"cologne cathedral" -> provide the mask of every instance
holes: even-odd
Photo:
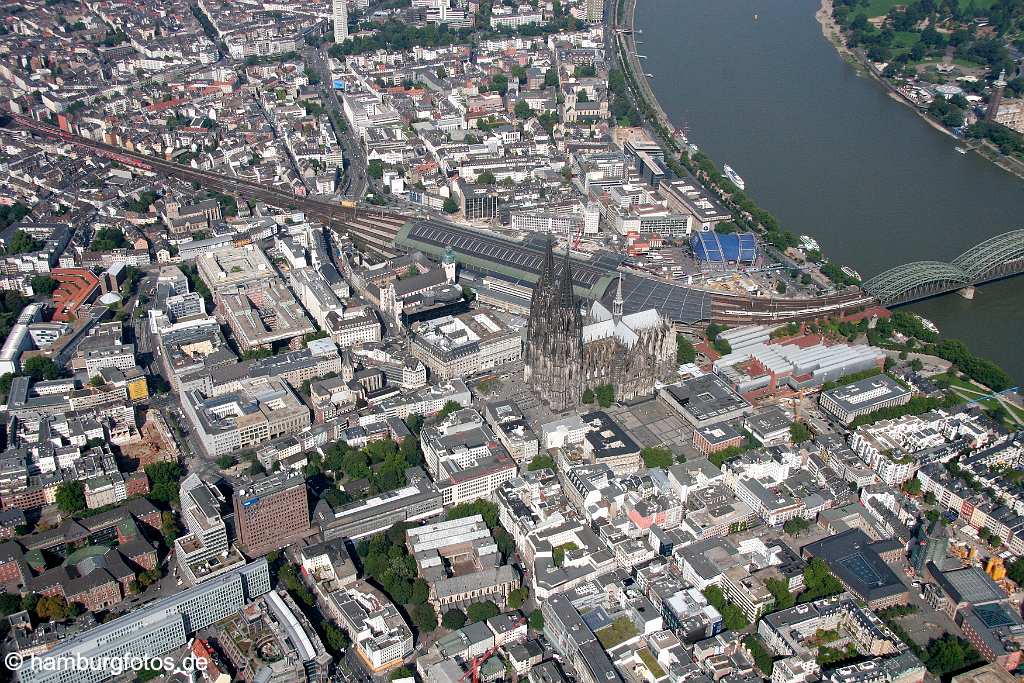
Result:
[[[579,405],[584,391],[603,385],[614,385],[616,401],[629,401],[652,394],[657,380],[670,374],[675,367],[676,344],[671,321],[653,308],[624,316],[621,276],[611,311],[596,300],[587,311],[573,292],[570,257],[566,251],[561,271],[561,277],[557,279],[552,244],[549,238],[541,273],[532,295],[524,357],[524,378],[529,387],[554,411],[560,412],[572,409]]]

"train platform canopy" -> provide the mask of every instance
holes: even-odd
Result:
[[[534,234],[521,241],[515,241],[490,233],[434,220],[407,222],[399,231],[395,241],[397,246],[412,251],[418,251],[440,260],[449,246],[461,267],[473,272],[511,281],[532,288],[538,279],[543,262],[545,239],[543,234]],[[690,323],[710,319],[712,294],[708,291],[643,277],[624,270],[623,279],[624,311],[626,315],[654,308],[675,321]],[[616,291],[615,285],[624,256],[602,251],[585,259],[573,258],[573,281],[576,294],[591,300],[602,301],[609,310]],[[556,268],[561,269],[561,257],[555,256]]]
[[[537,233],[522,241],[516,241],[486,232],[435,220],[419,220],[405,224],[399,231],[395,239],[396,246],[412,251],[419,251],[439,260],[450,246],[459,264],[475,272],[499,277],[532,287],[539,278],[544,259],[545,237]],[[605,251],[588,259],[572,258],[573,285],[577,295],[591,299],[600,299],[607,290],[623,257]],[[562,255],[555,253],[556,277],[561,277]]]
[[[745,233],[720,234],[713,231],[695,233],[691,239],[691,244],[696,258],[701,261],[713,263],[753,263],[757,257],[757,243],[753,234]]]

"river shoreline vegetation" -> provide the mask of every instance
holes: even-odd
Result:
[[[725,176],[710,157],[695,147],[680,145],[658,116],[661,106],[656,102],[649,102],[631,70],[625,43],[617,43],[619,67],[609,71],[609,90],[612,94],[611,108],[617,125],[641,125],[645,122],[655,131],[664,152],[666,165],[678,178],[691,175],[713,192],[734,213],[728,231],[741,230],[760,234],[762,239],[780,252],[800,244],[797,236],[783,228],[776,217],[756,203]],[[997,392],[1012,386],[1013,380],[998,364],[973,354],[963,342],[955,339],[944,339],[923,327],[917,317],[897,311],[889,321],[880,321],[881,329],[866,336],[870,345],[907,353],[914,352],[931,354],[948,361],[966,377]],[[839,265],[825,259],[817,252],[805,254],[839,289],[860,284],[860,280],[845,273]],[[1018,32],[1024,35],[1024,0],[994,0],[1015,7],[1007,15],[1015,18]],[[633,28],[634,16],[624,16],[625,0],[618,0],[615,10],[618,22]],[[835,0],[846,8],[865,5],[866,0]],[[1019,77],[1014,80],[1013,92],[1024,92],[1024,78]],[[824,320],[813,323],[819,325],[839,324],[853,327],[851,322]],[[877,6],[890,0],[867,0]],[[629,98],[629,90],[636,94],[636,105]],[[918,0],[918,4],[931,4],[934,0]],[[892,333],[900,333],[900,341],[895,341]],[[942,0],[948,4],[959,0]],[[989,0],[973,0],[984,3]]]
[[[1005,156],[1024,163],[1024,135],[1002,124],[984,120],[994,90],[993,83],[1005,73],[1004,99],[1024,96],[1024,74],[1019,74],[1011,53],[1024,50],[1024,0],[915,0],[906,4],[890,0],[832,0],[832,17],[839,31],[846,52],[852,52],[868,69],[938,126],[958,136],[989,144]],[[922,93],[930,93],[931,100],[922,99]]]

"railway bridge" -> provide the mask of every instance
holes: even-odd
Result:
[[[1024,229],[1017,229],[990,238],[970,248],[949,262],[935,261],[918,261],[891,268],[865,281],[862,286],[865,291],[876,298],[885,306],[896,306],[1024,273]]]

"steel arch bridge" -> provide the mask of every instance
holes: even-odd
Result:
[[[894,306],[1006,277],[1024,272],[1024,229],[1018,229],[990,238],[967,250],[948,263],[939,261],[922,261],[909,263],[889,269],[863,283],[862,288],[880,301],[883,305]]]

